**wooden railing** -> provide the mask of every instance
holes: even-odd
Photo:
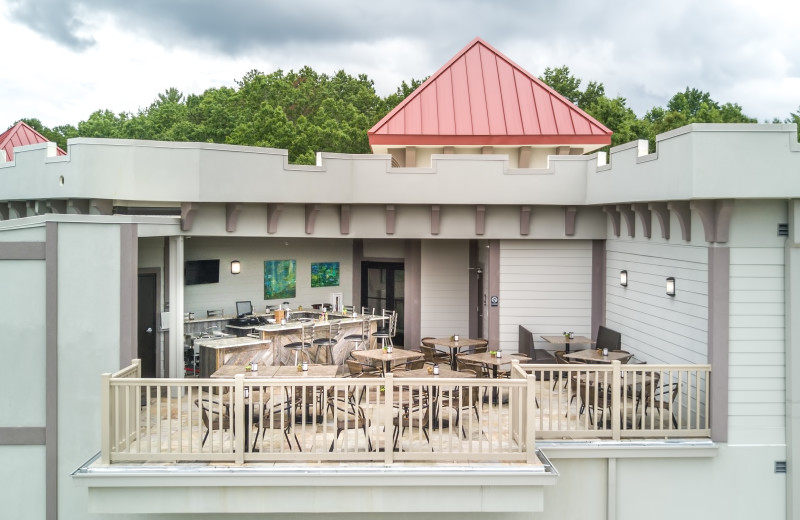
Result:
[[[559,438],[708,437],[708,366],[608,365],[521,365],[514,361],[509,379],[455,379],[399,378],[389,374],[383,378],[307,378],[299,380],[269,378],[199,379],[139,379],[138,365],[103,377],[103,435],[101,463],[212,461],[237,463],[280,461],[369,461],[387,463],[398,461],[503,461],[535,463],[535,438]],[[677,389],[676,399],[666,404],[657,390],[668,382]],[[640,404],[634,412],[637,394]]]
[[[711,436],[709,403],[710,365],[623,365],[615,362],[610,364],[524,365],[523,370],[535,379],[535,394],[539,400],[536,412],[535,426],[538,438],[608,438],[616,440],[624,438],[707,437]]]

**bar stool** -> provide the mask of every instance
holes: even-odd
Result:
[[[351,334],[344,337],[344,341],[356,344],[349,350],[358,350],[363,344],[369,340],[369,323],[370,325],[369,316],[365,316],[361,319],[362,329],[361,334]]]
[[[372,337],[376,339],[376,349],[377,347],[377,341],[380,341],[381,348],[385,348],[388,345],[394,345],[392,339],[396,333],[397,317],[397,311],[392,311],[384,310],[383,315],[388,317],[388,324],[384,327],[380,327],[376,332],[372,334]]]
[[[316,347],[315,358],[315,363],[320,363],[320,353],[323,349],[326,355],[325,359],[327,364],[336,364],[333,355],[333,346],[336,345],[338,336],[340,331],[340,325],[337,321],[336,323],[329,323],[325,326],[323,328],[327,329],[327,337],[321,337],[313,340],[312,343]]]
[[[282,348],[294,351],[295,355],[295,364],[297,364],[299,360],[305,359],[307,354],[306,352],[311,346],[314,340],[314,326],[313,323],[301,326],[301,340],[285,344]]]

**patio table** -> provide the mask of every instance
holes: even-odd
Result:
[[[428,340],[435,345],[445,347],[449,349],[451,364],[451,368],[455,371],[457,367],[456,362],[456,354],[460,353],[460,349],[475,346],[486,344],[486,340],[482,339],[463,338],[459,338],[459,340],[454,340],[450,338],[433,338],[435,339]]]
[[[596,349],[588,349],[572,353],[566,354],[563,356],[569,360],[574,360],[585,361],[591,363],[610,363],[616,360],[622,360],[630,357],[629,353],[624,353],[617,351],[609,351],[607,355],[603,355],[602,352]]]
[[[417,351],[412,351],[394,348],[391,353],[387,352],[382,349],[358,350],[354,350],[350,353],[359,360],[378,361],[382,363],[384,373],[391,372],[392,362],[405,362],[410,360],[422,358],[423,354]]]
[[[596,343],[590,338],[583,336],[575,336],[572,338],[568,338],[563,335],[556,335],[552,336],[539,336],[544,340],[552,344],[564,344],[566,353],[570,353],[570,345],[590,345]]]
[[[488,352],[483,353],[471,354],[465,354],[460,356],[460,359],[479,363],[491,367],[492,378],[497,378],[500,365],[510,364],[515,359],[521,362],[530,361],[531,358],[520,353],[515,353],[508,356],[501,356],[500,359]],[[493,403],[498,404],[498,388],[494,387],[492,394]]]

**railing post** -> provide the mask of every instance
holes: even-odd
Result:
[[[111,418],[110,405],[110,385],[111,373],[105,373],[101,375],[101,400],[100,404],[101,408],[101,464],[110,465],[110,448],[111,444],[110,439],[111,431],[110,422]]]
[[[393,411],[393,376],[390,372],[385,374],[384,379],[384,426],[385,430],[384,435],[384,462],[390,465],[393,461],[393,429],[392,425]]]
[[[245,428],[249,426],[245,424],[244,417],[244,374],[236,374],[234,378],[234,403],[233,422],[234,432],[238,432],[238,434],[234,433],[234,462],[240,465],[244,463],[244,453],[246,448],[244,440],[244,436]]]
[[[532,410],[536,405],[535,387],[536,377],[535,373],[526,376],[526,388],[527,392],[526,399],[526,406],[524,407],[525,421],[525,446],[527,459],[527,463],[531,464],[535,463],[537,459],[535,451],[536,450],[535,443],[536,434],[535,423],[535,413],[532,413]],[[509,414],[513,414],[513,410],[509,410]],[[522,418],[520,418],[520,424],[522,424]]]
[[[620,440],[622,414],[621,405],[621,394],[622,390],[621,371],[620,369],[621,365],[620,361],[614,360],[612,363],[612,369],[611,388],[612,392],[611,397],[611,410],[613,410],[611,419],[612,423],[612,439],[616,440]]]
[[[141,378],[141,359],[137,358],[132,360],[131,365],[135,366],[135,370],[134,377],[137,378]]]

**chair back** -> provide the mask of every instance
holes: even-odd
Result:
[[[619,350],[621,347],[621,334],[618,332],[603,326],[599,326],[596,341],[596,348],[600,349],[607,348],[610,350]]]
[[[481,339],[481,343],[473,347],[473,353],[484,353],[488,351],[488,340],[482,339]]]
[[[623,364],[627,364],[633,356],[630,352],[622,350],[617,350],[617,352],[625,355],[625,357],[619,359],[620,363]]]
[[[434,355],[435,357],[435,348],[432,346],[423,342],[423,343],[420,347],[420,349],[423,354],[423,361],[428,362],[435,363]]]
[[[564,357],[566,353],[566,351],[561,350],[559,351],[555,351],[554,354],[557,364],[569,364],[570,362]]]

